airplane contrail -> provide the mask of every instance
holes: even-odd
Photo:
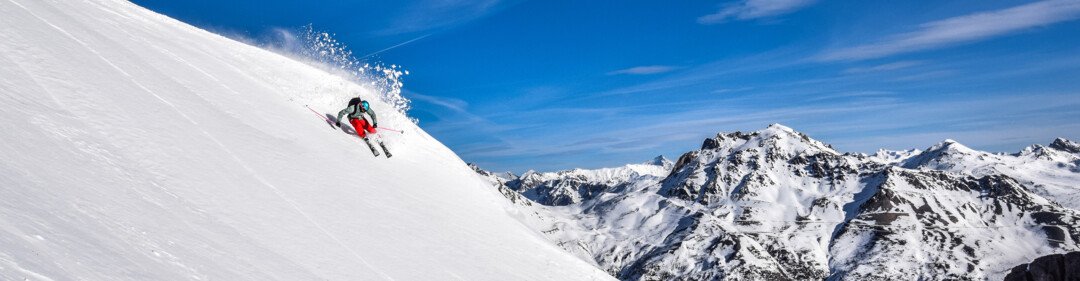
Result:
[[[412,39],[406,41],[386,48],[382,49],[366,55],[359,59],[363,59],[383,52],[396,48],[406,45],[415,41],[417,41],[427,37],[431,35],[432,34],[428,34]]]

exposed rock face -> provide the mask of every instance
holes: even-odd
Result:
[[[779,124],[753,133],[722,133],[703,142],[700,150],[687,152],[673,162],[637,176],[597,177],[601,170],[577,170],[554,173],[527,173],[510,184],[512,190],[542,205],[534,226],[558,244],[624,280],[707,280],[730,279],[804,280],[817,279],[852,280],[972,280],[1001,279],[1007,272],[1003,270],[1032,257],[1055,252],[1080,250],[1080,174],[1080,156],[1071,150],[1077,144],[1060,138],[1048,146],[1032,146],[1014,155],[994,154],[973,150],[949,139],[924,151],[880,151],[873,155],[839,153],[830,146]]]
[[[1057,280],[1080,281],[1080,252],[1073,252],[1065,254],[1057,254],[1040,257],[1030,263],[1021,265],[1014,267],[1004,279],[1006,281],[1026,281]]]
[[[482,169],[475,164],[469,163],[468,166],[474,170],[479,175],[493,185],[505,197],[513,203],[516,204],[526,206],[531,206],[533,201],[525,198],[525,197],[509,188],[506,183],[515,177],[513,174],[508,172],[499,174],[493,173]]]
[[[928,276],[951,280],[980,280],[1001,278],[993,273],[1016,257],[1001,259],[1002,249],[1015,249],[1019,245],[1074,249],[1080,238],[1080,217],[1075,212],[1053,204],[1027,191],[1015,180],[1006,176],[965,176],[935,171],[917,171],[895,168],[890,168],[876,176],[879,183],[868,187],[875,190],[871,197],[861,204],[855,217],[843,225],[831,248],[833,276],[854,280],[881,279],[920,279]],[[1032,249],[1017,249],[1009,255],[1036,254]],[[1047,236],[1032,239],[1033,234]],[[882,273],[883,268],[892,273]]]
[[[1075,142],[1062,138],[1058,138],[1048,146],[1051,148],[1055,149],[1074,154],[1080,154],[1080,143]]]

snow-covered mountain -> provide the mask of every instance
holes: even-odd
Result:
[[[508,180],[503,183],[508,189],[516,191],[531,200],[544,205],[552,205],[559,206],[580,203],[586,200],[590,200],[603,193],[616,193],[627,184],[660,176],[669,171],[672,163],[661,155],[652,160],[641,164],[632,164],[617,168],[610,168],[591,170],[578,169],[551,173],[540,173],[533,171],[529,171],[518,177]]]
[[[533,201],[517,204],[529,225],[563,247],[624,280],[659,280],[766,279],[911,280],[1000,279],[1017,265],[1043,255],[1080,250],[1080,215],[1076,205],[1080,182],[1077,144],[1060,138],[1048,146],[1033,146],[1013,155],[993,154],[971,150],[950,139],[924,150],[882,151],[872,155],[837,152],[830,146],[779,124],[753,133],[723,133],[705,140],[699,150],[688,152],[671,164],[654,165],[639,176],[604,177],[610,174],[630,174],[632,165],[622,168],[541,173],[530,172],[515,178],[503,176],[500,182],[509,197]]]
[[[904,160],[901,165],[906,168],[924,170],[940,170],[981,176],[1001,174],[1011,177],[1021,182],[1033,192],[1053,200],[1061,205],[1080,211],[1080,144],[1061,138],[1055,140],[1048,146],[1032,145],[1015,154],[993,154],[974,150],[951,140],[947,140],[914,157]]]
[[[204,31],[120,0],[0,0],[0,157],[0,280],[610,280],[602,270],[565,252],[512,217],[519,212],[465,165],[455,154],[382,101],[376,91],[295,60]],[[355,94],[371,101],[382,126],[406,132],[385,136],[394,158],[376,158],[356,137],[328,126],[325,115],[336,113]]]

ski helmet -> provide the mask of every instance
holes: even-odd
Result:
[[[365,111],[369,111],[370,109],[370,107],[368,101],[364,100],[366,101],[361,101],[361,105]]]

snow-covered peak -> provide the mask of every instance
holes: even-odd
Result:
[[[958,166],[963,166],[972,163],[972,161],[979,161],[994,157],[995,155],[988,153],[974,150],[952,139],[947,139],[930,147],[924,151],[901,162],[902,167],[915,169],[922,168],[926,169],[943,170],[948,170],[953,169]]]
[[[1015,154],[993,154],[969,148],[957,142],[947,140],[933,146],[925,151],[898,164],[905,168],[925,170],[936,170],[982,176],[1002,174],[1016,179],[1031,188],[1033,192],[1051,199],[1057,203],[1073,209],[1080,209],[1080,189],[1075,187],[1080,178],[1080,155],[1069,153],[1068,149],[1075,144],[1063,139],[1057,139],[1048,147],[1040,145],[1032,145]]]
[[[789,127],[779,124],[772,124],[767,128],[757,132],[766,139],[773,139],[784,140],[781,142],[779,141],[774,144],[786,144],[798,150],[805,151],[813,149],[834,154],[839,154],[829,145],[811,138],[807,135],[801,132],[796,131]]]
[[[1080,163],[1080,154],[1075,153],[1071,153],[1067,150],[1063,149],[1057,149],[1036,144],[1034,144],[1025,148],[1012,156],[1023,159],[1026,159],[1030,161],[1037,161],[1041,160],[1045,161],[1067,163],[1073,162]]]
[[[518,179],[540,182],[573,178],[595,183],[607,183],[623,181],[629,178],[641,176],[663,176],[669,171],[673,163],[661,155],[640,164],[629,164],[619,167],[615,167],[592,169],[584,169],[580,168],[551,172],[540,172],[533,170],[529,170],[522,174]]]
[[[702,143],[701,151],[713,151],[720,155],[735,152],[763,152],[761,156],[773,159],[789,158],[801,155],[813,155],[823,153],[839,155],[831,146],[811,138],[807,135],[780,124],[773,124],[764,129],[749,133],[745,133],[737,131],[732,133],[719,133],[716,137],[707,139]]]
[[[933,151],[937,150],[954,152],[959,153],[975,153],[976,151],[962,144],[955,140],[951,139],[946,139],[941,142],[927,149],[927,151]]]
[[[644,164],[648,165],[665,166],[669,166],[673,164],[673,162],[668,159],[664,156],[660,155],[648,161],[641,163]]]
[[[789,133],[794,133],[797,132],[793,129],[787,126],[783,125],[779,123],[773,123],[768,126],[765,130],[782,131],[791,132]]]
[[[1067,139],[1063,138],[1056,138],[1048,147],[1071,153],[1080,155],[1080,143],[1071,141]]]
[[[649,161],[638,164],[630,164],[619,167],[594,169],[576,169],[551,172],[538,172],[531,169],[520,176],[502,181],[492,178],[491,173],[478,171],[481,175],[491,178],[494,183],[504,183],[506,187],[518,193],[523,196],[543,205],[567,205],[580,203],[605,193],[615,193],[623,191],[619,188],[629,183],[645,180],[657,180],[667,174],[674,164],[661,155]]]
[[[918,149],[913,149],[896,151],[894,150],[879,149],[875,154],[868,156],[871,160],[879,163],[888,164],[894,164],[899,163],[921,153],[922,151]]]
[[[672,170],[662,182],[664,186],[660,192],[665,195],[703,203],[709,205],[722,204],[731,197],[749,193],[745,186],[771,185],[780,180],[776,176],[787,176],[789,170],[795,170],[799,177],[809,174],[816,178],[828,177],[834,174],[852,172],[858,161],[850,160],[837,152],[828,145],[783,125],[773,124],[767,128],[747,134],[742,132],[722,133],[713,138],[705,139],[701,149],[684,154],[676,161]],[[783,185],[784,192],[794,192],[795,185]],[[720,171],[730,172],[725,176],[719,177]]]

